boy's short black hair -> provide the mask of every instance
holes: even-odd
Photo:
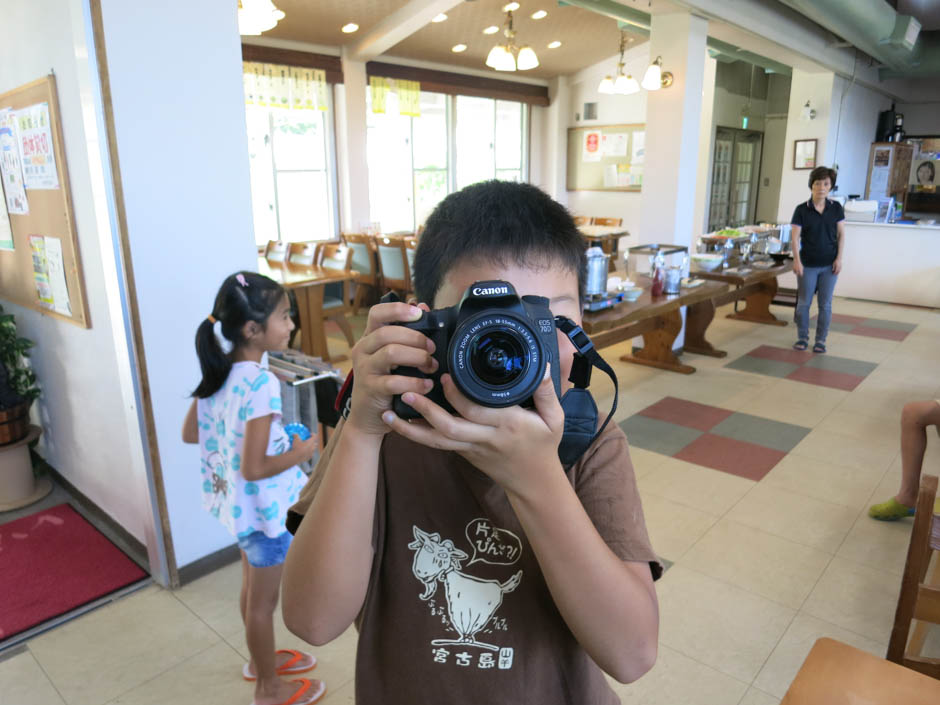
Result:
[[[834,190],[836,185],[837,173],[835,170],[825,166],[819,166],[812,170],[809,176],[809,181],[808,185],[811,190],[814,181],[821,181],[829,177],[831,184],[829,189]]]
[[[450,195],[440,202],[428,218],[417,248],[413,265],[415,290],[418,301],[431,305],[447,273],[461,261],[490,261],[502,265],[513,263],[520,266],[562,266],[577,275],[579,296],[584,297],[586,269],[585,243],[568,210],[531,184],[491,180],[471,185]]]

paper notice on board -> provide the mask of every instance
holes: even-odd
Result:
[[[601,158],[600,142],[601,142],[601,131],[589,131],[584,133],[582,145],[582,161],[587,162],[599,162]]]
[[[7,208],[10,214],[25,215],[29,214],[29,208],[24,183],[18,141],[18,134],[16,116],[13,110],[8,108],[0,111],[0,175],[2,179]]]
[[[883,198],[887,196],[890,176],[890,167],[885,166],[872,168],[870,185],[868,199],[874,199]]]
[[[616,133],[612,134],[603,134],[601,142],[601,152],[603,157],[612,157],[627,156],[628,140],[628,134],[624,133]]]
[[[645,156],[645,131],[636,131],[632,133],[632,155],[631,164],[635,165],[639,165],[643,164]]]
[[[0,186],[0,250],[14,251],[14,243],[11,225],[7,209],[6,201],[3,192],[2,186]]]
[[[54,301],[52,291],[49,280],[45,251],[45,238],[41,235],[30,235],[29,240],[33,265],[33,275],[37,291],[38,298],[41,305],[46,308],[54,309]]]
[[[48,277],[52,295],[54,311],[71,317],[72,313],[66,280],[61,240],[55,237],[45,236],[45,253]]]
[[[49,190],[59,188],[48,103],[42,102],[17,111],[16,115],[19,131],[19,142],[24,180],[27,189],[44,189]]]

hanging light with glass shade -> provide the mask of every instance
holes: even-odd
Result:
[[[624,55],[626,46],[629,40],[623,30],[621,30],[620,47],[620,58],[618,64],[616,77],[608,75],[602,80],[598,86],[598,92],[604,94],[611,94],[630,95],[639,91],[640,89],[639,83],[630,74],[624,75]]]
[[[504,26],[503,33],[505,37],[505,42],[494,46],[490,51],[486,60],[486,65],[498,71],[523,71],[532,69],[539,66],[537,55],[531,47],[527,45],[518,48],[515,43],[516,33],[513,26],[513,11],[519,8],[519,3],[513,2],[502,7],[507,16]]]
[[[279,20],[285,18],[285,13],[277,8],[271,0],[238,0],[237,18],[240,36],[256,36],[275,27]]]

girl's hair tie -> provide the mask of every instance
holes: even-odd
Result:
[[[238,273],[237,275],[236,273],[236,279],[239,284],[243,287],[248,287],[248,283],[242,273]]]
[[[208,321],[214,325],[216,323],[217,319],[211,314],[210,313],[207,317]]]

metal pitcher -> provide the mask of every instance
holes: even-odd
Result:
[[[587,271],[586,296],[604,296],[607,292],[607,286],[608,266],[609,255],[604,253],[602,249],[598,247],[591,247],[586,251],[587,261]]]

